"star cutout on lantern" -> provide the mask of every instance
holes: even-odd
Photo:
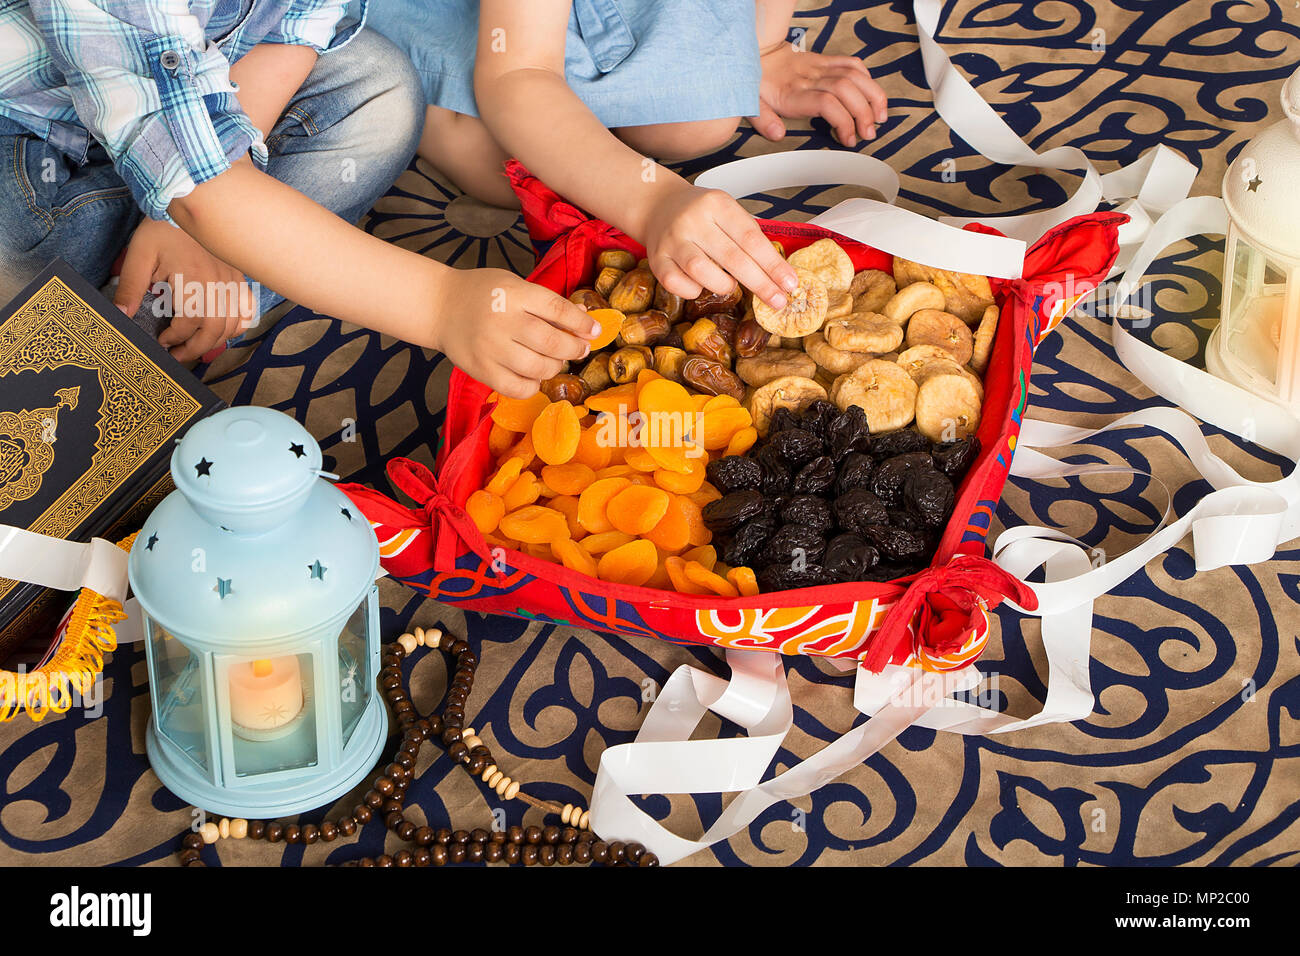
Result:
[[[231,579],[217,577],[217,583],[213,589],[218,594],[220,598],[223,598],[232,592]]]
[[[210,476],[210,469],[214,462],[212,462],[203,457],[200,462],[194,465],[196,472],[196,476]]]
[[[1248,182],[1248,191],[1253,192],[1251,193],[1257,192],[1258,188],[1262,185],[1262,179],[1257,176]]]
[[[346,519],[350,521],[352,520],[352,516],[349,510],[345,507],[340,509],[342,514]]]
[[[289,451],[294,454],[297,458],[301,458],[305,456],[305,450],[303,445],[299,443],[292,443],[289,447]]]
[[[318,558],[314,563],[308,566],[311,579],[318,579],[323,581],[324,575],[327,569],[321,563]]]
[[[158,540],[158,536],[154,533],[150,535],[147,541],[146,550],[152,551],[154,547]]]

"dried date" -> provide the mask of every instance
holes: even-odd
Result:
[[[738,376],[723,364],[698,355],[692,355],[681,365],[681,373],[684,381],[698,391],[711,395],[729,395],[739,400],[744,398],[745,386]]]

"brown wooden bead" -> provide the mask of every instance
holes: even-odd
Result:
[[[408,771],[414,768],[415,764],[415,758],[408,753],[403,751],[398,753],[394,760],[394,764],[403,770]]]
[[[482,843],[472,842],[466,845],[466,858],[468,862],[477,863],[482,862],[484,855],[484,847]]]
[[[594,862],[603,864],[609,862],[609,847],[604,841],[597,841],[591,845],[592,858]]]
[[[395,865],[399,867],[411,867],[414,863],[414,858],[410,851],[403,849],[393,855]]]
[[[262,821],[250,821],[248,833],[248,837],[255,840],[262,839],[265,833],[265,823]]]
[[[319,838],[320,832],[317,826],[312,824],[305,824],[301,830],[301,842],[306,845],[313,845]]]
[[[538,847],[538,861],[544,866],[548,867],[554,865],[556,859],[555,854],[555,846],[548,844],[544,844]]]
[[[508,838],[506,831],[494,830],[490,836],[490,842],[500,844],[506,843]]]
[[[206,864],[200,859],[196,859],[185,865],[189,868],[201,868],[206,867]]]
[[[415,843],[421,846],[429,846],[434,842],[435,836],[435,832],[431,827],[423,826],[417,829],[413,835],[413,839]]]
[[[555,847],[555,859],[558,864],[563,865],[570,865],[574,859],[574,848],[572,845],[563,843]]]
[[[186,848],[179,853],[179,861],[183,866],[187,866],[193,861],[199,859],[200,855],[199,849],[195,848]]]
[[[655,867],[659,866],[659,861],[656,855],[650,852],[645,852],[640,857],[636,864],[640,867]]]
[[[339,833],[344,836],[351,836],[356,832],[357,826],[357,820],[353,817],[343,817],[338,820],[337,823]]]
[[[562,831],[561,838],[561,842],[567,844],[577,843],[579,831],[575,828],[571,827],[567,827]]]
[[[404,822],[404,818],[399,811],[394,811],[387,814],[384,819],[385,829],[394,830]]]
[[[503,859],[504,853],[503,844],[493,842],[487,844],[484,850],[484,859],[489,863],[494,863],[499,862]]]
[[[465,669],[471,669],[477,666],[478,662],[478,657],[470,650],[466,650],[457,655],[457,659],[459,667]]]
[[[201,849],[204,844],[202,837],[197,833],[192,832],[187,834],[182,841],[182,847],[186,849]]]
[[[463,830],[455,830],[452,834],[451,839],[453,843],[460,844],[464,844],[470,842],[470,832]]]
[[[480,776],[488,765],[490,759],[486,756],[481,754],[471,755],[466,767],[467,772],[474,776]]]
[[[394,703],[394,712],[398,715],[410,714],[414,713],[414,705],[408,700],[401,700]]]
[[[406,780],[408,776],[407,768],[396,762],[388,764],[384,769],[385,774],[396,783],[397,782]]]
[[[591,844],[584,842],[573,844],[573,858],[576,863],[584,864],[589,863],[592,859]]]
[[[428,732],[429,737],[440,737],[444,729],[444,725],[440,716],[434,715],[426,719],[429,725]]]
[[[363,797],[363,801],[364,805],[373,809],[377,809],[382,806],[384,799],[384,795],[377,790],[371,789],[366,792]]]
[[[413,852],[415,867],[426,867],[430,865],[431,861],[431,855],[430,850],[426,847],[419,847]]]
[[[459,763],[467,763],[471,760],[468,749],[463,742],[457,742],[448,749],[448,755],[455,761]]]
[[[449,747],[460,741],[461,737],[460,727],[445,726],[445,728],[441,735],[444,746]]]
[[[507,832],[508,841],[513,844],[521,844],[524,840],[524,831],[522,827],[518,825],[512,825]]]
[[[520,858],[525,866],[531,866],[536,864],[538,860],[538,847],[533,844],[526,844],[521,847]]]
[[[366,857],[358,861],[358,866],[364,868],[373,868],[376,864],[372,858]]]
[[[616,841],[609,844],[608,853],[609,851],[610,862],[615,863],[620,863],[624,861],[626,845],[620,841]]]
[[[403,805],[401,800],[391,798],[385,801],[379,812],[384,815],[394,812],[401,812]]]
[[[398,837],[404,841],[410,842],[413,838],[417,830],[416,824],[408,820],[404,820],[394,831]]]
[[[466,849],[465,844],[457,843],[453,843],[448,848],[448,856],[450,863],[457,864],[464,862],[466,854]]]
[[[332,842],[339,834],[339,828],[333,821],[325,821],[320,826],[320,839],[324,842]]]
[[[446,864],[448,859],[447,848],[443,845],[436,844],[431,847],[430,852],[433,864],[440,867]]]
[[[290,824],[285,826],[283,835],[286,843],[295,844],[299,842],[301,838],[301,828],[295,824]]]
[[[385,776],[379,776],[374,782],[374,790],[383,797],[388,797],[392,795],[395,789],[392,779]]]
[[[560,841],[561,831],[559,827],[552,825],[548,825],[543,830],[542,839],[546,844],[555,845]]]
[[[394,861],[392,857],[386,854],[384,854],[375,858],[375,865],[378,867],[391,867],[394,865]]]
[[[272,843],[278,843],[282,836],[284,831],[283,826],[277,822],[272,822],[266,825],[265,838]]]
[[[363,803],[356,806],[353,810],[353,816],[357,823],[363,825],[367,823],[372,819],[373,813],[371,809],[368,805]]]
[[[470,832],[470,842],[487,843],[492,835],[488,831],[482,828],[476,828]]]
[[[506,862],[513,865],[520,861],[521,851],[520,844],[511,842],[505,845],[504,853]]]
[[[541,841],[543,832],[541,828],[535,825],[529,825],[524,832],[524,839],[529,844],[537,844]]]
[[[448,828],[439,828],[435,834],[435,842],[441,845],[447,845],[451,843],[452,831]]]

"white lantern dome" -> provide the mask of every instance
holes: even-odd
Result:
[[[1300,190],[1295,183],[1300,170],[1300,69],[1283,86],[1281,98],[1285,119],[1273,125],[1248,143],[1229,167],[1222,184],[1222,196],[1230,216],[1243,237],[1262,251],[1280,259],[1300,260]]]

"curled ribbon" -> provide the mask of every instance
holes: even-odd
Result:
[[[960,646],[963,636],[972,626],[977,607],[981,604],[991,609],[1009,598],[1023,608],[1032,609],[1038,605],[1036,595],[1026,584],[993,562],[975,555],[958,554],[946,565],[926,569],[913,581],[899,601],[890,609],[862,665],[872,672],[880,672],[909,637],[909,625],[916,616],[916,626],[910,630],[914,652],[923,646],[932,653],[939,654]]]

